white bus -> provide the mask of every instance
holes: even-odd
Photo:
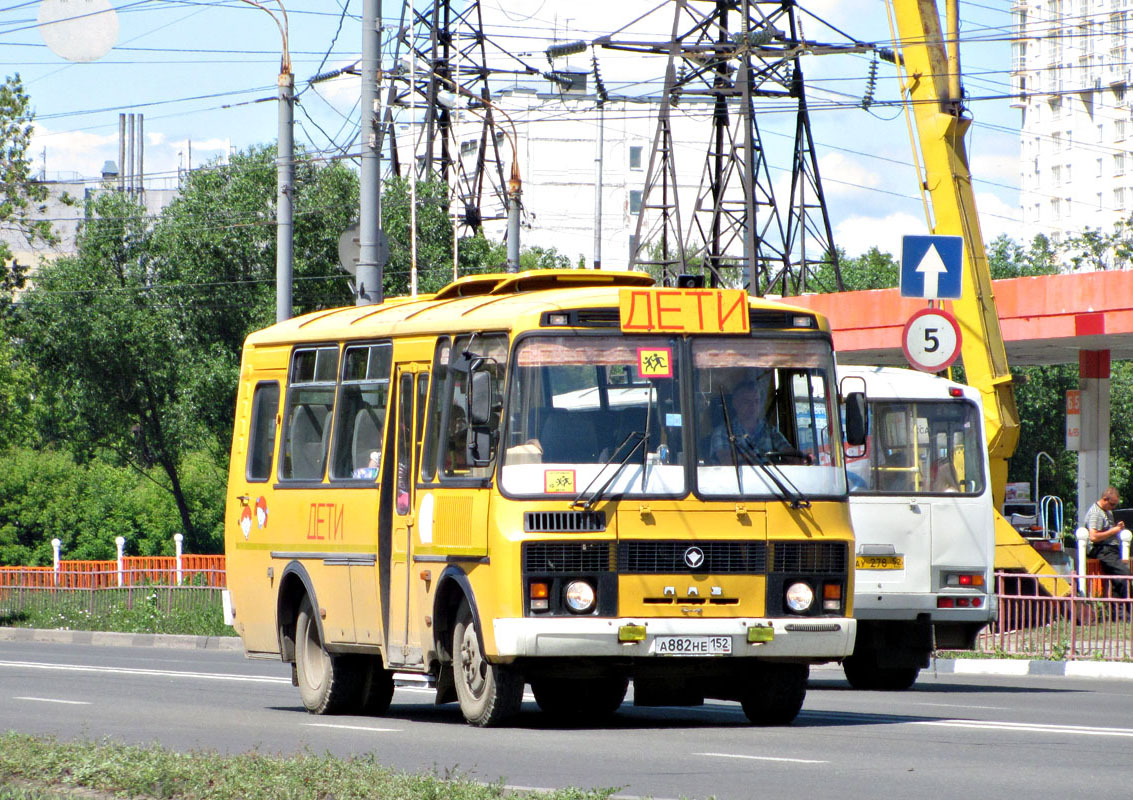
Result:
[[[847,448],[847,467],[855,541],[855,614],[858,624],[854,653],[843,664],[847,680],[858,689],[902,690],[911,687],[935,649],[971,649],[980,630],[997,615],[993,570],[995,550],[993,507],[981,402],[976,389],[938,377],[899,368],[838,366],[838,379],[843,391],[866,391],[869,414],[869,435],[865,447]]]

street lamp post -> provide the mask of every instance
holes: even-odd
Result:
[[[277,83],[278,89],[278,125],[276,163],[277,171],[277,198],[276,221],[277,246],[276,261],[276,321],[281,322],[292,317],[293,250],[293,193],[294,159],[293,130],[294,81],[290,60],[287,13],[282,0],[273,0],[279,8],[279,14],[256,0],[240,0],[244,3],[260,9],[272,17],[280,31],[282,43],[281,62]]]

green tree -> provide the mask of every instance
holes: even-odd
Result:
[[[275,322],[276,244],[275,207],[276,178],[273,147],[257,146],[231,156],[227,164],[214,163],[191,173],[179,197],[162,212],[150,239],[155,284],[160,287],[165,303],[174,309],[184,333],[182,394],[211,434],[211,444],[222,458],[229,445],[241,350],[247,334]],[[295,165],[293,255],[293,301],[297,314],[352,303],[347,274],[338,267],[337,239],[349,225],[358,201],[357,175],[340,164],[304,158],[300,152]]]
[[[34,115],[19,74],[6,78],[0,86],[0,182],[0,224],[6,229],[18,231],[29,241],[55,241],[49,220],[36,216],[47,196],[46,186],[32,179],[30,161],[28,154],[33,129],[32,122]],[[12,292],[23,287],[30,265],[15,263],[8,243],[0,241],[0,263],[4,264],[0,278],[0,297],[10,297]]]
[[[35,286],[23,296],[19,327],[27,356],[50,382],[40,390],[52,393],[61,412],[71,415],[65,428],[72,450],[85,460],[92,452],[109,451],[118,462],[131,465],[142,472],[155,465],[163,470],[190,547],[198,546],[196,530],[181,483],[180,466],[187,445],[198,442],[203,431],[195,408],[179,390],[185,382],[185,337],[176,305],[168,301],[170,294],[155,284],[149,224],[142,207],[121,193],[100,194],[87,205],[86,219],[78,239],[78,255],[45,265],[37,272]]]
[[[853,257],[847,256],[843,250],[839,247],[838,256],[840,273],[846,291],[853,291],[896,287],[899,283],[899,264],[891,254],[880,251],[877,247],[871,247],[866,253]],[[828,260],[817,268],[814,280],[808,284],[822,292],[833,292],[836,285],[832,264]]]

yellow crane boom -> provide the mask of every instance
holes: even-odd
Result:
[[[961,299],[952,301],[952,310],[962,330],[961,354],[967,382],[979,391],[983,400],[994,505],[998,510],[1005,500],[1007,461],[1014,451],[1019,437],[1019,418],[996,307],[985,246],[981,233],[964,138],[972,122],[962,102],[958,33],[958,0],[946,0],[947,36],[942,29],[936,0],[889,0],[888,6],[902,90],[914,118],[916,135],[912,137],[923,193],[927,193],[926,212],[931,233],[963,236],[964,262]],[[996,568],[1050,574],[1055,570],[996,512]],[[1043,588],[1052,594],[1064,594],[1069,588],[1064,581],[1042,580]]]

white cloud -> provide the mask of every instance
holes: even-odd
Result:
[[[99,176],[106,160],[118,161],[118,133],[103,135],[82,131],[52,131],[37,123],[34,127],[30,151],[33,155],[33,161],[38,168],[44,163],[43,153],[46,149],[46,168],[49,176],[59,176],[71,177],[75,174],[82,177]]]
[[[981,230],[985,242],[990,242],[1000,235],[1005,235],[1017,241],[1020,237],[1021,228],[1020,211],[1018,205],[1006,202],[997,195],[990,193],[976,193],[976,203],[980,220]]]
[[[927,226],[922,218],[903,212],[895,212],[883,217],[850,216],[837,224],[834,234],[835,242],[851,256],[861,255],[874,246],[899,258],[901,251],[901,238],[905,235],[927,234]]]
[[[838,152],[821,152],[819,158],[819,169],[824,192],[827,196],[840,195],[880,186],[882,182],[881,175],[875,170],[868,168],[863,161]]]

